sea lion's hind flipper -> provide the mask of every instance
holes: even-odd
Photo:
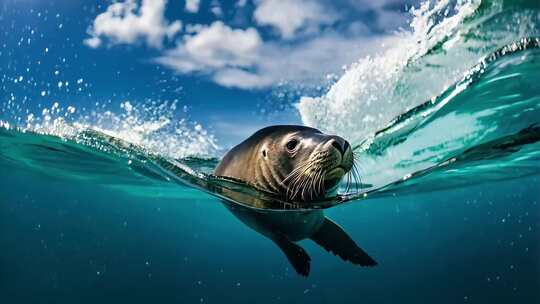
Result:
[[[341,227],[327,218],[325,218],[324,222],[320,228],[315,234],[311,236],[311,239],[319,245],[326,249],[326,250],[335,254],[342,258],[343,260],[352,262],[353,264],[357,264],[363,266],[374,266],[378,263],[373,259],[354,242]]]
[[[310,269],[310,264],[311,258],[303,248],[292,242],[283,237],[274,239],[274,241],[281,249],[287,257],[290,263],[294,268],[298,274],[307,277],[309,273]]]

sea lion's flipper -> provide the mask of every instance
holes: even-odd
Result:
[[[320,229],[315,234],[311,236],[311,239],[328,251],[337,255],[346,261],[363,266],[374,266],[378,263],[374,260],[353,241],[341,227],[326,217]]]
[[[292,242],[283,237],[274,239],[274,241],[281,249],[287,257],[290,263],[294,268],[298,274],[307,277],[309,273],[310,269],[310,264],[311,258],[303,248]]]

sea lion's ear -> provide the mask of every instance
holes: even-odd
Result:
[[[269,149],[268,150],[268,145],[265,143],[264,142],[260,148],[260,152],[263,157],[263,158],[267,158],[268,151]]]

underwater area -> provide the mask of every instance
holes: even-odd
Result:
[[[411,11],[411,30],[396,33],[392,44],[374,55],[356,59],[321,95],[302,95],[283,111],[295,112],[303,124],[346,138],[353,148],[359,177],[344,181],[335,195],[323,201],[304,203],[284,200],[237,181],[211,175],[226,150],[218,145],[219,139],[200,124],[177,118],[177,101],[149,100],[138,104],[122,101],[120,113],[99,104],[76,107],[65,101],[40,102],[56,87],[66,89],[67,83],[54,80],[43,91],[20,75],[17,38],[8,39],[9,30],[1,29],[7,42],[1,50],[0,157],[0,303],[93,303],[97,302],[258,303],[531,303],[540,303],[540,4],[536,1],[492,1],[427,1]],[[343,259],[307,238],[298,242],[310,257],[309,276],[299,275],[279,246],[247,225],[243,215],[286,219],[305,216],[317,212],[332,220],[378,263],[373,267],[361,267]],[[82,79],[70,85],[75,92],[93,92]],[[13,12],[5,6],[0,21],[3,26],[18,24],[6,15]]]

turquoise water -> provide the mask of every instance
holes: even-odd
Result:
[[[212,177],[211,173],[220,157],[219,153],[170,153],[171,146],[161,142],[170,135],[176,146],[183,137],[161,133],[157,139],[84,122],[47,116],[56,109],[45,112],[42,122],[20,117],[13,105],[4,105],[0,133],[0,162],[2,181],[0,188],[0,299],[7,303],[32,302],[145,302],[157,300],[183,302],[288,303],[382,303],[407,302],[538,303],[540,298],[540,44],[537,33],[538,10],[534,2],[504,3],[484,2],[456,29],[440,38],[423,53],[415,53],[390,81],[392,98],[407,97],[408,105],[389,103],[376,110],[396,114],[382,127],[365,118],[341,116],[340,124],[334,124],[330,116],[320,123],[321,129],[349,134],[358,162],[362,180],[350,193],[342,186],[337,197],[309,204],[284,202],[241,184]],[[319,209],[339,225],[363,249],[378,262],[378,266],[364,268],[348,263],[308,240],[298,242],[312,258],[309,277],[298,275],[278,246],[246,225],[230,212],[231,205],[248,213],[267,214],[285,218]],[[319,115],[306,105],[318,101],[323,108],[337,102],[332,90],[326,95],[299,105],[304,120],[318,124]],[[352,101],[342,105],[343,112],[374,111],[369,105],[354,103],[364,92],[348,86]],[[517,17],[532,17],[529,27],[516,34],[500,24]],[[162,121],[129,116],[124,122],[145,122],[149,128]],[[362,73],[360,65],[348,72]],[[459,71],[450,78],[448,68]]]
[[[190,303],[199,301],[210,302],[268,303],[309,301],[318,303],[357,302],[393,303],[397,297],[404,302],[501,302],[535,303],[538,299],[539,269],[539,177],[532,177],[432,193],[404,196],[397,199],[377,199],[331,208],[325,213],[341,225],[357,243],[380,263],[375,268],[361,268],[344,262],[309,241],[300,242],[312,257],[312,269],[309,278],[299,277],[289,265],[285,257],[273,243],[242,224],[217,200],[200,192],[178,188],[176,198],[163,190],[146,189],[146,197],[82,181],[75,182],[2,165],[13,174],[3,184],[1,218],[2,269],[0,281],[7,292],[3,296],[7,303],[25,300],[63,302],[145,302],[156,300]]]

